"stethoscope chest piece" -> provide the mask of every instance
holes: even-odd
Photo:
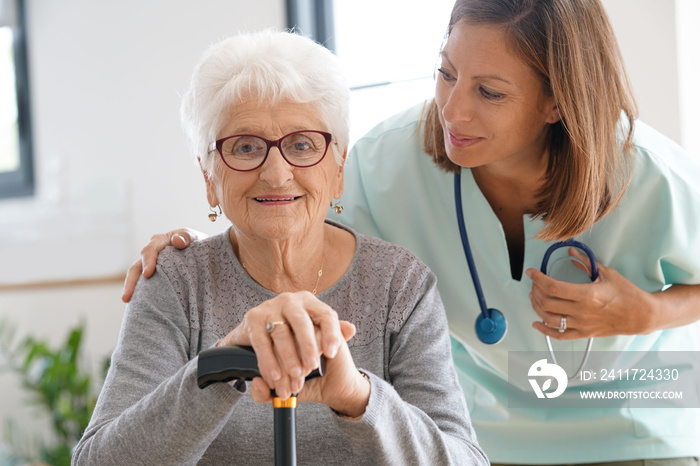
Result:
[[[483,313],[478,315],[475,325],[475,331],[480,341],[486,344],[495,344],[500,342],[505,336],[507,329],[507,322],[505,316],[498,310],[492,308],[488,310],[489,317],[484,317]]]

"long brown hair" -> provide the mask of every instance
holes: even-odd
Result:
[[[632,170],[633,133],[637,110],[618,44],[604,9],[598,0],[457,0],[452,12],[448,29],[448,36],[456,23],[463,20],[473,24],[502,25],[509,45],[540,77],[544,94],[553,95],[562,119],[549,127],[549,162],[542,188],[538,194],[538,203],[532,216],[544,218],[545,228],[537,235],[540,239],[549,241],[569,238],[583,232],[616,206],[628,186]],[[424,132],[424,149],[441,169],[456,172],[461,168],[447,158],[438,107],[433,99],[427,108]],[[621,133],[623,137],[622,145],[618,139]]]

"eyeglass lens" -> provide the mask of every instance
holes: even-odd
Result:
[[[228,138],[222,143],[221,154],[227,165],[238,170],[253,170],[262,164],[274,142],[269,142],[262,138],[254,136],[244,135]],[[309,131],[292,133],[283,137],[279,141],[278,146],[284,158],[291,164],[298,167],[306,167],[318,163],[323,157],[327,149],[326,137],[320,133]]]

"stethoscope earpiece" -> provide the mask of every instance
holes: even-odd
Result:
[[[475,330],[478,337],[484,344],[495,344],[500,342],[505,336],[507,329],[507,322],[504,315],[499,310],[491,308],[488,311],[490,317],[486,318],[481,314],[477,317],[475,325]]]

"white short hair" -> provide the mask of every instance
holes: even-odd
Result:
[[[204,53],[194,70],[190,85],[183,98],[181,108],[181,120],[192,152],[207,172],[211,174],[216,158],[216,152],[210,152],[209,147],[225,124],[229,110],[237,104],[250,99],[256,99],[272,104],[283,101],[312,105],[320,120],[326,124],[336,143],[331,145],[337,164],[342,165],[342,156],[349,144],[349,89],[339,61],[336,56],[327,49],[314,41],[291,32],[266,30],[254,33],[243,33],[223,40],[210,46]]]

